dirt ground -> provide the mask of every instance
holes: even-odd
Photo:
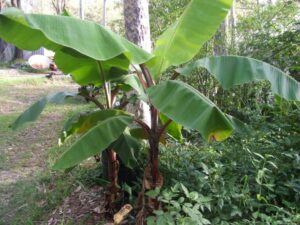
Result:
[[[58,174],[52,171],[50,167],[49,162],[53,161],[49,155],[49,151],[57,151],[57,141],[60,130],[67,115],[79,107],[73,104],[69,104],[61,106],[52,106],[48,107],[37,122],[26,125],[17,131],[13,131],[8,127],[17,117],[27,107],[42,96],[58,91],[77,91],[78,86],[71,82],[70,78],[62,76],[57,76],[50,80],[46,78],[44,74],[33,74],[12,69],[0,69],[0,225],[23,224],[47,224],[52,225],[61,224],[83,224],[78,221],[85,221],[85,224],[100,224],[101,219],[102,188],[98,187],[93,187],[88,189],[83,185],[76,184],[76,179],[74,174],[70,175]],[[82,220],[85,216],[88,219]],[[74,221],[70,223],[67,221]]]

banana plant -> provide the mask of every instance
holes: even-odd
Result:
[[[79,115],[70,119],[65,127],[61,140],[75,133],[82,135],[62,156],[54,165],[54,169],[65,169],[75,166],[85,159],[109,148],[116,150],[121,156],[128,146],[131,150],[136,137],[148,139],[149,159],[145,167],[140,202],[141,210],[137,217],[137,224],[142,224],[146,214],[158,208],[158,202],[150,196],[147,200],[143,192],[149,190],[159,188],[163,185],[163,177],[159,171],[159,144],[164,134],[169,133],[173,138],[181,139],[181,128],[195,129],[201,134],[202,138],[208,141],[222,141],[228,138],[241,122],[224,113],[210,100],[194,88],[176,78],[190,75],[193,70],[200,67],[207,69],[220,83],[226,90],[234,86],[259,80],[266,80],[270,82],[273,92],[288,100],[300,101],[300,84],[295,80],[278,69],[266,63],[251,58],[236,56],[228,56],[210,57],[191,62],[200,49],[215,33],[231,8],[232,0],[191,0],[178,20],[157,39],[153,53],[149,54],[121,37],[95,23],[70,17],[29,14],[25,14],[17,9],[9,9],[0,13],[0,37],[22,49],[33,50],[44,47],[55,52],[55,62],[65,74],[71,74],[74,81],[80,85],[92,84],[97,87],[103,87],[106,98],[106,107],[102,107],[96,98],[91,100],[100,107],[97,111]],[[120,87],[120,83],[137,90],[138,98],[150,104],[151,126],[121,110],[116,110],[120,104],[114,104],[112,87]],[[41,112],[40,108],[36,105],[18,118],[13,127],[16,128],[23,124],[36,118],[28,115],[35,115]],[[174,70],[174,75],[170,80],[162,79],[165,70]],[[129,130],[133,123],[140,127]],[[133,73],[129,68],[134,68]]]

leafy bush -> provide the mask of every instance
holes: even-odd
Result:
[[[283,112],[281,106],[261,106],[263,115],[256,111],[250,111],[244,114],[253,125],[250,136],[237,134],[227,141],[209,146],[194,139],[189,139],[184,146],[171,144],[164,148],[162,154],[162,171],[167,179],[168,192],[172,191],[172,186],[181,183],[189,188],[189,190],[210,199],[210,210],[205,210],[205,218],[214,224],[299,224],[300,220],[300,200],[300,153],[300,131],[298,127],[300,120],[299,104],[290,104]],[[174,211],[174,202],[171,207],[167,207],[168,214]],[[179,203],[179,198],[174,199],[182,208],[184,204]],[[183,218],[186,213],[176,210]]]
[[[206,209],[211,210],[210,202],[210,198],[205,197],[197,192],[189,192],[187,188],[181,183],[177,183],[177,184],[169,189],[164,190],[160,195],[158,199],[165,204],[165,210],[157,210],[154,212],[156,216],[148,217],[147,221],[149,225],[162,224],[175,224],[182,225],[186,224],[195,225],[200,225],[210,224],[210,221],[204,218],[203,213]],[[152,197],[157,197],[156,192],[152,193]]]
[[[253,57],[267,62],[282,69],[284,71],[299,80],[300,78],[300,64],[299,66],[300,58],[299,54],[300,48],[300,36],[299,29],[300,23],[299,18],[300,6],[299,2],[293,1],[285,1],[261,9],[257,9],[256,12],[251,15],[242,18],[238,25],[239,42],[239,54]]]

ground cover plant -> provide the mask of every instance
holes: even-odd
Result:
[[[94,23],[65,16],[50,16],[30,14],[24,14],[16,9],[9,9],[1,12],[0,17],[1,28],[0,33],[1,38],[14,44],[20,48],[34,50],[43,46],[56,52],[55,62],[64,73],[70,73],[76,83],[89,87],[80,90],[79,95],[86,98],[96,104],[97,110],[78,115],[67,122],[61,140],[76,133],[82,135],[62,156],[54,165],[54,169],[67,169],[75,166],[82,161],[103,151],[108,150],[108,166],[110,186],[109,198],[114,200],[117,189],[116,175],[118,171],[116,152],[126,161],[122,155],[125,151],[132,153],[139,148],[137,138],[148,138],[148,161],[145,166],[141,192],[138,206],[140,210],[136,217],[137,224],[142,224],[146,217],[159,207],[159,202],[156,196],[147,195],[148,191],[159,189],[163,186],[163,177],[159,170],[159,144],[166,132],[175,138],[180,139],[181,126],[197,130],[205,141],[223,141],[231,135],[234,129],[242,126],[239,121],[224,113],[212,102],[202,94],[189,85],[177,80],[180,75],[189,76],[194,69],[201,67],[207,69],[220,83],[226,89],[238,85],[258,80],[269,80],[273,92],[288,100],[300,100],[300,84],[295,80],[269,64],[250,58],[235,56],[220,56],[204,58],[173,70],[174,74],[170,80],[162,81],[162,75],[168,69],[188,62],[196,55],[201,47],[215,33],[231,6],[232,1],[228,0],[211,2],[196,0],[192,0],[187,6],[181,17],[159,37],[152,55],[148,53],[108,30]],[[151,127],[132,115],[121,110],[128,101],[116,100],[117,95],[126,85],[138,90],[139,98],[151,105]],[[35,120],[42,111],[47,103],[56,102],[61,102],[67,97],[77,96],[78,93],[59,92],[45,97],[40,100],[21,115],[11,127],[16,128],[29,121]],[[93,91],[95,87],[102,87],[106,101],[105,106],[99,101]],[[135,135],[130,130],[130,126],[134,121],[139,127],[139,136]],[[137,69],[128,75],[130,66]],[[33,42],[27,42],[29,37],[35,37]],[[159,223],[159,219],[154,219],[153,223]]]
[[[181,145],[170,142],[161,152],[162,171],[168,179],[166,180],[165,189],[162,193],[157,193],[163,201],[167,202],[169,213],[186,220],[191,220],[193,214],[201,216],[212,224],[298,224],[300,219],[299,214],[299,131],[298,127],[299,121],[299,104],[292,104],[285,102],[284,109],[277,103],[264,109],[263,113],[258,111],[244,111],[245,116],[252,125],[251,133],[245,134],[236,134],[224,142],[208,145],[199,142],[195,135],[186,135],[185,144]],[[196,213],[191,213],[183,207],[186,205],[177,203],[184,200],[188,207],[194,206],[198,202],[198,207],[195,207]],[[167,215],[158,211],[157,216],[167,224]],[[184,184],[188,191],[177,185],[180,183]]]

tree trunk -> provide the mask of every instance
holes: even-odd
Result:
[[[145,194],[148,190],[153,190],[157,188],[161,188],[163,183],[163,178],[159,171],[159,149],[158,122],[159,118],[158,111],[153,106],[149,107],[146,103],[140,101],[133,107],[126,109],[130,112],[134,113],[136,117],[142,120],[151,128],[149,136],[149,157],[147,165],[144,171],[143,185],[140,195],[139,193],[138,205],[141,209],[136,218],[136,225],[144,224],[144,218],[154,210],[158,209],[159,204],[156,198],[146,197]],[[152,47],[150,30],[148,0],[124,0],[124,6],[125,28],[126,35],[129,40],[149,52],[151,52]],[[152,87],[153,83],[147,68],[141,65],[142,72],[147,80],[147,85]]]
[[[1,39],[0,40],[0,61],[3,62],[8,62],[14,59],[15,53],[15,46],[12,45],[8,43]]]
[[[150,28],[149,15],[149,5],[148,0],[124,0],[124,8],[125,30],[126,36],[128,40],[134,43],[145,50],[151,52],[152,48]],[[128,105],[127,110],[135,115],[146,123],[150,126],[151,122],[150,115],[150,108],[145,102],[139,101],[134,105]],[[134,92],[129,93],[129,97],[136,93]]]
[[[236,27],[237,23],[236,8],[236,1],[234,0],[232,6],[230,14],[230,19],[231,35],[231,48],[235,50],[235,52],[238,52],[234,49],[238,48],[236,46]]]
[[[124,0],[124,9],[125,27],[126,35],[128,40],[136,44],[145,50],[149,52],[151,52],[152,47],[151,40],[150,28],[149,17],[149,5],[148,0]]]
[[[128,40],[134,43],[145,50],[151,52],[152,48],[151,39],[150,29],[149,14],[149,5],[148,0],[124,0],[124,9],[125,31]],[[138,101],[134,104],[128,104],[127,111],[134,114],[136,118],[140,119],[144,122],[151,128],[151,116],[150,109],[149,105],[142,101]],[[137,92],[133,91],[128,93],[127,97],[129,98]],[[122,163],[120,166],[121,173],[122,171]],[[150,160],[151,162],[151,156],[149,156]]]
[[[66,7],[66,0],[52,0],[52,6],[54,9],[57,15],[59,15],[63,14],[64,11]]]
[[[80,17],[83,21],[85,19],[84,10],[84,0],[79,0],[79,4],[80,8],[79,6],[80,12]]]
[[[0,0],[0,12],[4,6],[4,4],[3,0]]]
[[[106,26],[106,6],[107,0],[101,0],[103,1],[102,4],[102,19],[101,24],[104,26]]]
[[[0,40],[0,61],[4,62],[8,62],[14,59],[15,51],[15,46],[12,45],[8,43],[1,39]],[[4,8],[6,7],[5,1],[4,0],[0,0],[0,11]]]
[[[228,54],[227,48],[228,38],[228,27],[229,21],[228,16],[227,16],[224,21],[221,25],[219,29],[214,38],[214,55],[218,56],[219,55],[224,55]]]
[[[20,49],[16,47],[15,49],[15,53],[14,58],[17,59],[23,59],[23,51]],[[21,0],[11,0],[11,4],[12,6],[20,9],[22,8],[21,5]]]

